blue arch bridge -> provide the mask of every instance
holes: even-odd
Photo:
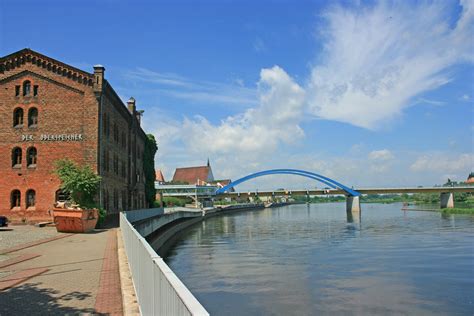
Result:
[[[454,203],[453,192],[474,192],[474,186],[452,187],[412,187],[390,188],[363,188],[357,189],[351,188],[328,177],[313,172],[296,169],[271,169],[250,174],[232,182],[225,186],[221,187],[205,185],[195,185],[155,184],[157,191],[161,196],[190,197],[195,201],[195,205],[198,206],[200,201],[206,201],[223,198],[240,198],[271,197],[301,195],[306,195],[307,197],[319,195],[346,195],[346,209],[348,213],[360,216],[360,196],[363,194],[386,194],[409,193],[439,193],[441,197],[440,202],[442,208],[450,208],[454,207]],[[325,185],[325,189],[280,190],[247,192],[235,192],[234,188],[242,183],[257,178],[269,175],[294,175],[309,178]]]

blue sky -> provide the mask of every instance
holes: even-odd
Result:
[[[443,182],[448,178],[463,181],[474,167],[473,112],[474,90],[474,1],[381,1],[258,1],[96,1],[23,1],[20,7],[17,1],[3,0],[0,4],[0,53],[4,55],[27,47],[90,72],[98,62],[106,67],[106,76],[124,101],[134,95],[139,107],[145,110],[144,128],[158,137],[159,147],[156,163],[170,179],[176,167],[204,164],[209,156],[216,177],[235,179],[250,172],[279,167],[301,168],[330,176],[348,185],[366,186],[430,185]],[[310,187],[316,185],[304,179],[272,177],[247,184],[247,188]]]

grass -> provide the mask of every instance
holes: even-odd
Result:
[[[446,209],[441,209],[441,212],[444,214],[469,214],[474,215],[474,208],[444,208]]]

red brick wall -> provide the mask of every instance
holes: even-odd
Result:
[[[98,200],[102,206],[107,206],[108,213],[145,207],[145,194],[143,172],[143,155],[145,136],[136,119],[130,113],[108,83],[101,80],[97,85],[95,75],[84,72],[31,51],[25,50],[0,59],[0,215],[6,215],[13,221],[20,221],[24,219],[31,222],[50,219],[47,211],[51,209],[55,201],[55,192],[59,189],[60,183],[54,172],[54,160],[68,158],[81,165],[89,164],[102,178]],[[58,135],[63,134],[82,134],[83,141],[39,140],[42,134]],[[28,168],[26,164],[26,153],[28,148],[33,146],[38,150],[36,168]],[[22,148],[22,168],[12,168],[11,152],[14,147]],[[13,128],[13,112],[18,106],[23,109],[23,128]],[[28,128],[28,110],[33,107],[38,109],[38,124],[36,128]],[[16,189],[21,191],[21,206],[11,209],[11,192]],[[36,191],[36,202],[34,207],[26,208],[26,192],[31,189]],[[31,81],[31,97],[22,97],[23,81]],[[104,113],[107,118],[109,131],[108,136],[102,123]],[[116,124],[119,136],[118,142],[114,138],[114,128]],[[15,96],[15,86],[21,86],[20,96]],[[114,155],[118,161],[118,173],[114,169]],[[33,97],[33,88],[38,85],[38,95]],[[122,131],[126,138],[126,146],[122,146]],[[34,139],[22,140],[23,135],[30,135]],[[122,165],[125,165],[126,176],[122,176]],[[137,173],[140,179],[137,183]],[[105,163],[110,166],[107,170]],[[113,199],[116,191],[117,197]],[[105,152],[109,153],[104,157]]]
[[[69,158],[80,164],[89,164],[95,171],[97,167],[98,104],[91,87],[61,74],[54,73],[45,68],[27,62],[0,74],[0,214],[6,215],[12,220],[20,220],[37,221],[49,218],[47,210],[51,209],[55,200],[55,193],[59,186],[59,180],[53,172],[54,168],[54,161],[61,158]],[[40,141],[40,134],[82,134],[83,141]],[[38,84],[38,97],[32,97],[15,96],[15,86],[22,85],[25,80],[31,80],[31,96],[33,92],[33,86]],[[37,167],[32,169],[26,167],[26,149],[32,146],[37,148]],[[22,148],[22,164],[20,169],[12,168],[11,159],[11,152],[14,147]],[[24,110],[23,128],[13,128],[13,110],[18,107]],[[21,193],[21,207],[10,210],[10,197],[12,189],[18,189]],[[35,106],[38,110],[38,124],[36,128],[28,128],[28,110]],[[36,190],[36,206],[26,210],[26,191],[30,189]],[[22,141],[22,135],[32,135],[34,140]]]

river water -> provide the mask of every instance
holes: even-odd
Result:
[[[344,204],[326,204],[294,205],[214,217],[193,226],[183,233],[168,254],[166,260],[171,268],[212,315],[289,315],[352,314],[469,315],[474,315],[474,217],[467,215],[452,215],[444,218],[440,213],[420,211],[401,211],[402,204],[362,204],[362,217],[360,221],[348,222]]]

